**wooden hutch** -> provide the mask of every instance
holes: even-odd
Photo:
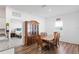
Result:
[[[35,39],[34,41],[33,36],[39,35],[39,23],[37,21],[31,20],[33,21],[25,21],[25,45],[27,45],[27,46],[35,43]]]

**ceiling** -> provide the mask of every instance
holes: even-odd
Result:
[[[31,14],[31,15],[45,18],[46,17],[55,16],[64,14],[74,12],[79,10],[79,5],[13,5],[9,6],[11,7],[18,10]]]

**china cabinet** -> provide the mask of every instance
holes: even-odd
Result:
[[[34,21],[25,21],[25,45],[30,45],[35,43],[35,40],[33,38],[34,36],[39,35],[39,23],[38,22],[33,20]]]

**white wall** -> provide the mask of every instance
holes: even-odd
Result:
[[[54,27],[54,23],[57,17],[60,17],[63,22],[63,30],[61,32],[61,40],[67,42],[78,44],[79,44],[79,11],[77,11],[72,13],[71,13],[58,16],[49,18],[46,20],[46,31],[50,34],[54,32],[55,31]]]
[[[5,29],[5,23],[6,21],[5,17],[6,13],[5,15],[6,11],[6,10],[4,6],[0,6],[0,28]]]
[[[6,10],[5,12],[6,8],[4,6],[0,6],[0,17],[5,18],[6,14],[5,15]]]
[[[7,7],[6,10],[6,20],[7,18],[6,22],[11,22],[11,20],[15,19],[16,21],[20,21],[21,22],[26,21],[35,20],[39,22],[39,30],[40,32],[44,32],[45,30],[45,24],[43,23],[45,23],[44,19],[40,18],[39,17],[28,14],[21,11],[16,10],[10,7]],[[16,17],[12,16],[12,12],[17,12],[22,15],[20,16],[22,17]]]

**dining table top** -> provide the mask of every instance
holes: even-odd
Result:
[[[48,40],[49,41],[53,40],[53,36],[45,36],[40,38],[42,38],[42,40]]]

